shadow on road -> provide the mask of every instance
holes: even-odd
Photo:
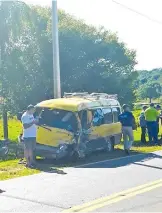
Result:
[[[124,151],[120,149],[116,149],[115,151],[111,153],[99,152],[94,153],[86,158],[87,159],[76,161],[78,162],[70,162],[66,159],[62,160],[49,160],[41,159],[37,160],[38,164],[40,166],[39,170],[47,172],[52,172],[56,173],[60,171],[59,169],[55,169],[51,170],[49,169],[53,167],[60,168],[70,167],[85,168],[114,168],[126,166],[130,164],[141,163],[154,158],[162,158],[162,156],[156,154],[150,153],[148,153],[132,152],[130,156],[126,156]]]
[[[54,168],[54,165],[48,164],[42,164],[41,162],[41,164],[38,162],[35,168],[33,168],[47,173],[54,173],[62,175],[66,175],[67,173],[62,170],[63,169]]]
[[[5,192],[5,191],[0,189],[0,194]]]
[[[145,167],[148,167],[153,169],[157,169],[161,170],[162,168],[162,167],[155,166],[143,164],[141,163],[135,163],[133,164]]]
[[[90,164],[84,165],[84,168],[115,168],[122,167],[132,164],[140,165],[144,166],[148,166],[141,163],[144,162],[148,160],[157,158],[162,159],[162,156],[156,154],[150,153],[147,154],[143,153],[137,153],[139,154],[134,154],[123,158],[110,160],[109,161],[105,161],[93,164]],[[157,169],[161,169],[160,167]]]
[[[125,156],[125,153],[120,149],[115,149],[114,152],[107,153],[102,151],[100,152],[98,152],[98,151],[91,154],[86,158],[85,159],[81,159],[76,161],[76,160],[63,159],[59,160],[41,159],[37,159],[37,163],[42,167],[44,164],[44,168],[53,166],[54,167],[60,168],[67,167],[78,167],[80,165],[87,164],[95,162],[107,160],[123,157]],[[132,154],[137,154],[137,152],[133,152]]]

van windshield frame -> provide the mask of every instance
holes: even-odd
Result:
[[[60,129],[69,131],[70,132],[76,132],[78,129],[78,123],[77,118],[74,112],[69,111],[60,109],[42,108],[38,108],[35,110],[40,112],[39,115],[40,119],[39,120],[39,126],[45,126],[47,127]]]

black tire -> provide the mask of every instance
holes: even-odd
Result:
[[[80,152],[75,150],[71,156],[70,159],[72,162],[77,162],[77,161],[85,159],[87,156],[85,152]]]
[[[70,156],[70,161],[74,163],[78,161],[79,159],[79,155],[77,151],[73,151],[75,152],[71,155],[73,156]]]
[[[112,151],[116,150],[115,149],[115,137],[113,137],[111,138],[112,144]]]
[[[106,152],[110,152],[114,151],[114,140],[112,139],[107,139],[106,142]]]

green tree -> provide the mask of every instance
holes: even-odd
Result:
[[[34,33],[34,28],[32,20],[33,16],[32,11],[27,5],[21,2],[9,1],[0,1],[0,20],[4,20],[0,22],[0,48],[1,56],[0,79],[0,96],[4,98],[3,110],[4,132],[4,136],[6,139],[8,134],[7,127],[7,111],[15,112],[21,104],[25,102],[28,98],[27,94],[30,92],[31,94],[31,81],[33,84],[33,79],[34,75],[31,75],[32,71],[36,68],[36,63],[38,60],[37,54],[32,54],[37,51],[38,45],[35,45],[36,38]]]
[[[0,26],[0,57],[1,55],[0,62],[0,77],[1,81],[0,86],[0,94],[3,98],[5,102],[4,104],[3,102],[3,112],[4,132],[4,137],[6,138],[8,137],[7,122],[7,102],[10,98],[9,93],[9,88],[11,89],[9,82],[9,79],[7,78],[8,72],[8,65],[10,62],[8,58],[14,46],[16,41],[15,37],[17,34],[18,18],[21,12],[22,15],[22,10],[23,8],[21,4],[20,6],[20,3],[9,2],[5,2],[1,1],[0,4],[0,21],[1,19]]]
[[[119,42],[117,35],[108,31],[102,27],[103,28],[96,29],[95,27],[86,25],[83,21],[78,20],[62,11],[59,11],[59,29],[60,51],[61,83],[63,93],[64,92],[84,91],[93,92],[97,92],[118,93],[122,102],[132,102],[135,97],[134,96],[132,84],[137,76],[135,71],[134,73],[134,66],[136,63],[135,56],[136,58],[135,51],[127,49],[124,43]],[[29,8],[19,3],[14,3],[14,8],[12,12],[15,10],[17,15],[20,8],[24,8],[25,12],[23,16],[19,14],[19,17],[25,17],[21,21],[15,35],[12,31],[17,27],[13,25],[10,25],[10,33],[8,37],[10,41],[7,44],[10,51],[6,54],[7,58],[5,61],[6,72],[3,73],[6,80],[6,95],[7,105],[12,112],[15,112],[22,109],[30,103],[34,104],[42,100],[54,97],[53,96],[53,85],[52,54],[51,14],[51,8],[33,7]],[[10,14],[13,23],[17,21],[14,16]],[[14,34],[14,41],[12,38],[11,34]],[[10,9],[6,8],[4,9],[8,11]],[[31,18],[26,19],[27,16]]]
[[[154,98],[159,98],[161,94],[161,88],[160,84],[155,82],[150,82],[152,83],[148,83],[140,87],[138,91],[138,95],[140,99],[145,99],[149,98],[150,104],[152,100]]]

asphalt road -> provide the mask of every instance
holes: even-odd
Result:
[[[43,173],[36,175],[9,180],[0,182],[0,189],[5,192],[0,193],[0,212],[60,212],[71,208],[75,206],[82,206],[82,205],[100,198],[108,197],[113,194],[157,180],[162,179],[162,152],[155,152],[157,153],[146,155],[132,156],[116,160],[106,161],[100,163],[85,165],[84,167],[76,168],[70,168],[64,169],[64,173],[59,173],[55,172],[51,173]],[[102,208],[96,209],[93,211],[111,211],[147,211],[148,206],[150,206],[149,211],[152,209],[154,212],[162,209],[161,203],[162,195],[162,187],[157,188],[149,191],[115,203],[110,205],[102,206]],[[143,205],[145,209],[143,210]]]
[[[113,204],[115,205],[110,205],[96,210],[98,211],[96,212],[161,212],[162,210],[162,188],[159,188],[140,195],[137,195],[136,197]]]

